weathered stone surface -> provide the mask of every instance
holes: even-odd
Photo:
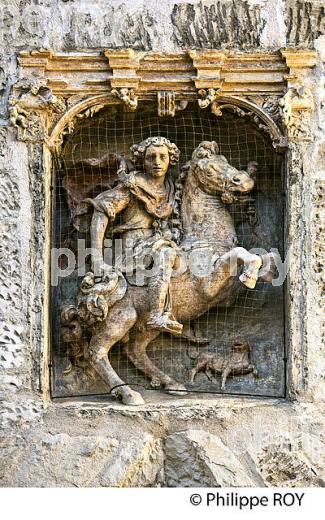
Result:
[[[325,33],[325,7],[323,1],[285,0],[286,22],[287,31],[286,36],[288,45],[303,46],[313,47],[314,40]]]
[[[149,487],[155,485],[163,466],[163,452],[161,446],[161,440],[154,439],[151,435],[146,434],[140,439],[136,439],[132,438],[128,441],[121,443],[112,461],[106,467],[100,476],[97,477],[97,485],[101,486],[118,487]]]
[[[302,451],[291,451],[290,446],[290,441],[288,441],[286,446],[276,444],[265,447],[260,453],[252,455],[256,470],[260,475],[267,486],[300,487],[320,486],[325,487],[325,482],[316,469]]]
[[[145,434],[142,438],[118,439],[100,434],[90,435],[77,435],[71,436],[66,433],[59,433],[53,434],[44,432],[43,434],[31,437],[26,440],[17,439],[21,446],[19,450],[14,446],[8,446],[3,450],[6,457],[17,458],[10,468],[10,473],[0,466],[0,480],[2,472],[3,478],[0,482],[1,486],[30,487],[43,487],[44,485],[52,487],[128,487],[139,486],[144,487],[156,485],[158,473],[162,470],[163,456],[159,439],[157,442],[150,434]]]
[[[325,431],[323,415],[314,407],[305,407],[303,419],[279,402],[277,406],[259,405],[253,400],[241,407],[237,400],[224,401],[223,406],[218,408],[215,401],[206,400],[199,413],[199,399],[187,405],[184,400],[142,407],[139,411],[119,405],[111,406],[104,402],[83,403],[79,402],[51,405],[43,412],[41,404],[29,399],[23,406],[17,401],[3,403],[3,419],[0,424],[0,486],[65,486],[110,487],[159,486],[180,487],[197,486],[202,487],[219,486],[325,486]]]
[[[218,437],[203,430],[189,430],[175,433],[167,437],[165,445],[166,456],[165,473],[167,486],[172,487],[230,487],[237,486],[241,487],[254,485],[254,483],[249,477],[246,470],[241,463],[223,442]]]
[[[23,161],[25,157],[19,144],[12,142],[13,132],[7,127],[0,127],[0,171],[0,231],[1,235],[0,252],[0,394],[21,391],[27,388],[30,368],[30,347],[26,341],[28,302],[25,291],[28,274],[29,245],[28,243],[29,231],[28,198],[28,187],[25,183],[28,178],[28,174],[24,168],[28,163]]]
[[[3,433],[8,433],[12,429],[16,428],[19,433],[24,432],[26,428],[28,429],[30,425],[37,425],[41,418],[43,410],[43,403],[27,397],[23,402],[19,399],[13,398],[7,401],[2,397],[0,401],[0,428]]]
[[[213,2],[201,2],[175,3],[171,16],[173,27],[173,39],[177,45],[183,48],[217,48],[225,46],[235,48],[251,48],[260,44],[260,37],[266,21],[262,19],[260,5],[250,5],[249,1],[221,0]]]

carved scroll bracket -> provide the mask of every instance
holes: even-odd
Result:
[[[312,114],[315,108],[313,93],[313,87],[311,79],[311,70],[316,64],[316,60],[317,56],[316,51],[295,51],[289,49],[281,52],[285,59],[290,72],[287,76],[287,91],[279,103],[282,110],[282,121],[287,130],[289,140],[309,141],[313,140],[311,127],[312,121]]]
[[[66,108],[64,100],[60,97],[55,95],[47,85],[46,80],[35,79],[33,80],[20,80],[15,86],[9,101],[9,108],[10,120],[12,124],[17,130],[17,135],[19,140],[29,142],[41,142],[46,139],[48,129],[64,112]]]
[[[201,109],[204,109],[210,106],[211,106],[211,112],[217,116],[221,116],[222,112],[219,107],[217,101],[219,94],[220,90],[217,90],[213,88],[208,88],[210,89],[200,89],[198,92],[198,104]]]
[[[128,88],[122,88],[118,89],[112,89],[111,94],[121,100],[122,102],[129,111],[134,111],[137,109],[138,105],[138,97],[134,94],[134,89]]]
[[[158,113],[159,117],[174,117],[176,112],[183,110],[187,107],[188,101],[182,100],[176,101],[175,92],[163,91],[159,91],[157,95]]]

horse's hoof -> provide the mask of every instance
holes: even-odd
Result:
[[[247,274],[243,273],[239,276],[239,279],[246,287],[250,289],[254,289],[256,285],[257,281],[257,277],[253,276],[248,276]]]
[[[145,402],[140,393],[137,392],[131,389],[127,389],[123,388],[122,390],[121,388],[118,395],[121,397],[123,404],[128,405],[135,406],[139,406],[145,404]]]
[[[166,386],[165,387],[165,391],[172,395],[178,395],[176,396],[182,395],[186,395],[188,392],[185,386],[180,383],[174,382],[176,383],[170,383]]]
[[[159,378],[155,377],[154,376],[151,380],[151,383],[150,383],[153,388],[160,388],[161,386],[161,380]]]

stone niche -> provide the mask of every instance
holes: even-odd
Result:
[[[174,168],[173,175],[178,179],[182,165],[190,161],[193,150],[203,141],[217,141],[221,154],[226,157],[230,164],[240,170],[246,170],[249,161],[257,161],[257,166],[255,187],[247,202],[229,205],[229,210],[235,222],[239,245],[249,250],[253,247],[268,250],[273,247],[283,254],[284,208],[283,154],[276,153],[268,136],[263,133],[249,115],[238,114],[228,106],[218,117],[209,110],[202,110],[195,101],[188,103],[186,109],[176,112],[175,117],[159,117],[155,102],[139,101],[137,111],[130,112],[115,106],[102,110],[91,119],[82,122],[66,140],[61,152],[62,168],[56,173],[55,194],[53,217],[55,221],[54,246],[67,247],[75,251],[78,238],[85,239],[86,246],[90,247],[89,232],[77,232],[71,225],[71,214],[68,203],[68,192],[80,198],[86,184],[94,186],[95,194],[106,190],[110,181],[107,168],[86,167],[88,158],[99,158],[109,154],[119,154],[130,160],[130,146],[150,136],[163,135],[176,143],[181,152],[180,162]],[[194,359],[200,352],[215,352],[220,356],[227,355],[235,341],[248,341],[252,348],[251,361],[256,367],[257,374],[240,375],[229,379],[224,392],[229,393],[247,394],[282,397],[285,393],[284,288],[260,281],[254,289],[241,288],[230,305],[213,308],[191,322],[191,329],[197,336],[207,338],[208,343],[197,345],[186,338],[179,338],[170,334],[162,334],[149,345],[147,352],[158,367],[178,381],[187,386],[190,370],[195,363]],[[57,332],[60,328],[60,309],[63,304],[76,301],[82,277],[73,274],[60,279],[58,287],[54,288],[52,313],[53,325],[53,396],[64,396],[108,392],[98,377],[91,377],[88,371],[82,368],[82,359],[70,368],[69,343],[65,344]],[[109,354],[112,365],[124,381],[150,388],[150,382],[127,358],[123,351],[123,343],[117,343]],[[220,392],[220,378],[208,379],[204,372],[198,372],[194,385],[188,385],[190,391]],[[86,272],[90,270],[89,263]]]
[[[75,230],[72,224],[76,203],[86,197],[97,195],[112,185],[109,167],[100,165],[98,160],[108,154],[118,154],[129,162],[131,145],[151,136],[164,136],[176,143],[181,152],[180,162],[171,171],[175,184],[180,177],[182,167],[189,161],[194,150],[202,141],[215,141],[231,166],[249,171],[256,184],[247,197],[227,205],[235,226],[239,246],[247,248],[277,249],[283,260],[286,249],[285,236],[290,236],[294,215],[289,208],[293,203],[287,173],[300,175],[301,147],[310,140],[309,120],[313,109],[312,97],[307,84],[301,85],[301,79],[315,63],[314,51],[239,54],[209,50],[167,55],[126,50],[108,50],[102,53],[86,55],[57,55],[48,50],[20,54],[21,78],[15,87],[11,101],[11,119],[18,132],[18,137],[34,147],[43,146],[43,166],[51,180],[45,190],[51,212],[51,247],[76,249],[77,238],[82,238],[89,247],[89,230]],[[231,303],[216,306],[185,325],[182,338],[163,333],[148,346],[147,353],[157,367],[186,387],[190,393],[220,393],[282,398],[294,391],[300,376],[293,368],[296,361],[290,330],[298,334],[293,312],[301,289],[290,282],[281,285],[258,281],[254,289],[239,288]],[[65,397],[107,394],[107,388],[86,361],[90,332],[84,330],[78,355],[74,355],[74,345],[65,341],[60,334],[60,310],[63,304],[75,302],[82,278],[73,272],[52,288],[48,299],[52,323],[49,345],[49,375],[52,397]],[[250,362],[254,368],[250,373],[230,376],[222,390],[220,378],[203,371],[197,373],[194,384],[189,384],[189,374],[200,352],[215,353],[218,357],[229,356],[233,344],[247,342],[250,346]],[[152,388],[150,382],[125,355],[123,344],[117,343],[108,355],[112,365],[123,381],[138,388]],[[290,309],[286,304],[289,289],[292,303]],[[285,162],[288,143],[291,150]],[[65,268],[63,257],[59,267]]]

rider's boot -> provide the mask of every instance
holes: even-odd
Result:
[[[183,325],[177,321],[170,310],[165,310],[165,306],[169,283],[165,280],[159,279],[154,282],[152,286],[154,289],[152,292],[151,311],[147,323],[147,330],[152,330],[153,329],[180,335],[183,329]]]

